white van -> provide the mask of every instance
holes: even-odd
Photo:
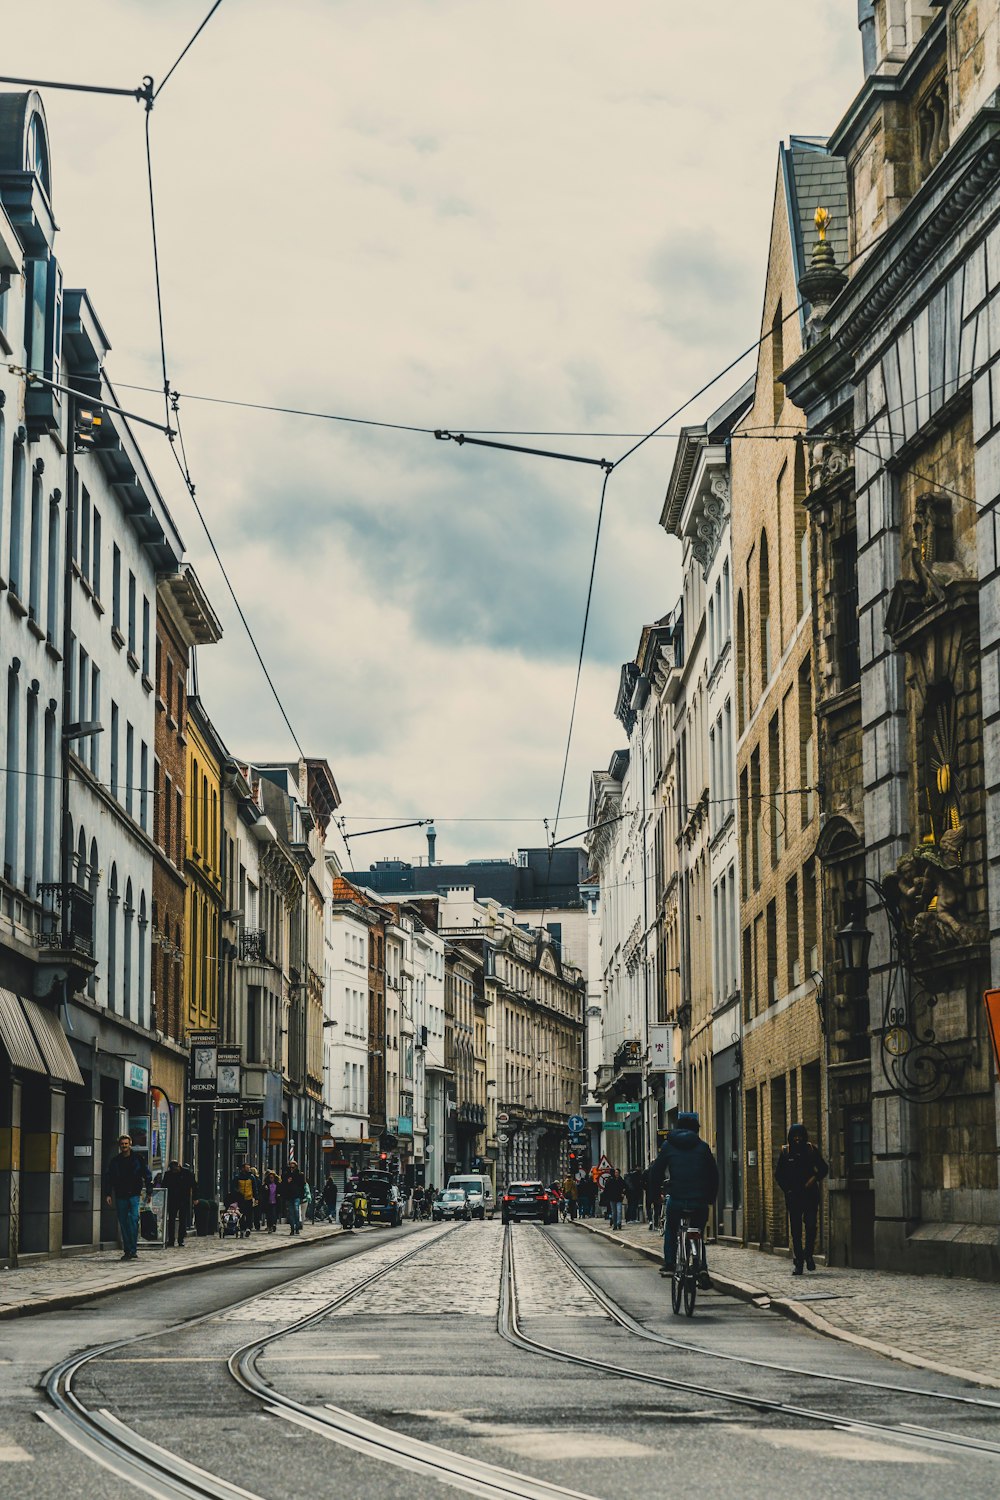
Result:
[[[473,1217],[485,1220],[488,1213],[491,1218],[495,1207],[491,1178],[487,1175],[471,1174],[453,1175],[448,1179],[447,1188],[461,1188],[466,1192]]]

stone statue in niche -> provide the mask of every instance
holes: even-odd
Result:
[[[943,833],[939,842],[926,841],[900,859],[895,872],[886,877],[884,885],[888,899],[895,907],[910,944],[912,958],[928,960],[954,949],[969,947],[986,939],[984,927],[968,916],[963,865],[966,830],[961,826]]]
[[[945,601],[950,585],[965,580],[970,576],[955,557],[952,503],[949,497],[938,494],[924,493],[915,500],[912,520],[913,540],[911,555],[915,576],[922,587],[926,602],[929,606]]]

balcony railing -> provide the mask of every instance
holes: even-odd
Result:
[[[240,932],[239,955],[241,961],[258,964],[266,962],[266,930],[245,928]]]
[[[41,905],[39,921],[39,943],[41,948],[74,953],[85,959],[92,959],[94,955],[94,897],[88,889],[72,883],[64,888],[61,882],[39,883],[38,894]]]
[[[619,1047],[614,1055],[613,1066],[613,1073],[627,1071],[641,1071],[643,1047],[639,1040],[625,1040]]]

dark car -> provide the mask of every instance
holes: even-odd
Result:
[[[558,1215],[557,1205],[551,1193],[538,1181],[510,1183],[501,1197],[501,1217],[503,1223],[515,1222],[522,1219],[531,1218],[539,1220],[545,1224],[555,1223]]]
[[[404,1207],[402,1198],[398,1188],[388,1175],[373,1171],[361,1174],[360,1185],[367,1196],[369,1204],[369,1223],[381,1222],[396,1228],[402,1222]]]

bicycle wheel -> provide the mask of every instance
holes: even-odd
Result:
[[[690,1317],[694,1314],[697,1289],[697,1280],[700,1269],[700,1249],[697,1245],[689,1248],[683,1275],[683,1295],[684,1309],[686,1316]]]
[[[681,1309],[684,1272],[682,1265],[679,1261],[673,1271],[671,1278],[671,1303],[673,1314],[678,1315]]]

